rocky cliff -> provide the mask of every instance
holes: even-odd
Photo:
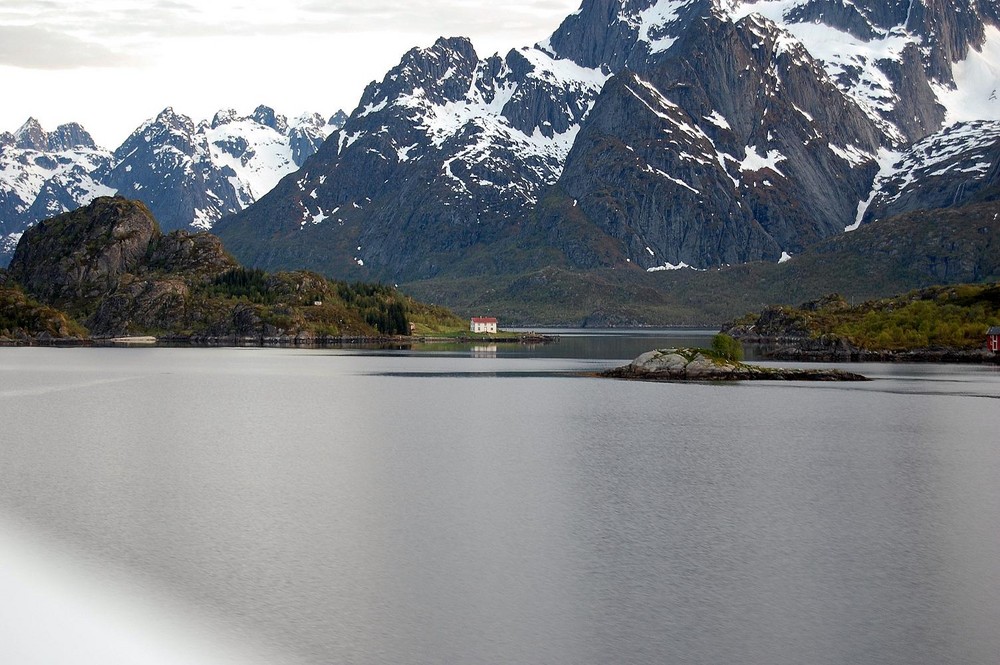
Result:
[[[302,169],[250,209],[225,220],[217,230],[238,257],[261,267],[305,266],[345,278],[376,277],[396,281],[476,274],[512,274],[551,264],[576,269],[705,269],[759,260],[775,262],[881,216],[964,201],[960,188],[972,193],[986,171],[966,168],[989,160],[990,145],[957,161],[943,186],[939,168],[955,146],[953,122],[1000,119],[996,93],[1000,80],[993,61],[1000,48],[996,0],[915,0],[908,2],[817,0],[587,0],[545,42],[482,59],[464,38],[441,39],[429,48],[411,50],[381,81],[372,83],[346,123]],[[916,150],[937,155],[918,165]]]

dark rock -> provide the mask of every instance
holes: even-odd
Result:
[[[97,198],[90,206],[43,221],[26,231],[17,247],[9,268],[11,278],[21,284],[30,295],[56,307],[81,306],[85,309],[115,287],[120,277],[139,268],[146,257],[152,242],[160,236],[159,226],[146,206],[139,202],[118,198]]]

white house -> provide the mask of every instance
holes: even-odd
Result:
[[[470,330],[474,333],[492,333],[494,334],[498,332],[498,322],[496,318],[490,317],[472,317],[470,324]]]

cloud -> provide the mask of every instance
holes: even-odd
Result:
[[[156,43],[177,39],[250,36],[261,37],[297,34],[400,33],[448,36],[492,37],[500,41],[512,38],[511,46],[523,45],[518,37],[531,34],[530,39],[543,39],[560,19],[578,6],[579,0],[513,0],[501,4],[491,0],[291,0],[277,3],[269,0],[155,0],[144,2],[129,0],[92,0],[84,4],[73,0],[4,0],[0,12],[0,24],[30,26],[84,42],[90,49],[65,37],[72,53],[82,53],[91,61],[109,57],[109,47],[155,48]],[[5,57],[9,59],[26,44],[20,43],[3,45]],[[32,49],[33,61],[47,62],[56,58]],[[44,43],[51,43],[55,37],[50,33]]]
[[[34,26],[8,26],[0,25],[0,64],[29,69],[73,69],[85,67],[117,67],[133,63],[133,58],[115,52],[98,43],[78,38],[68,34]]]
[[[305,16],[320,17],[327,28],[339,31],[363,29],[375,30],[379,29],[428,32],[445,35],[476,33],[498,33],[519,32],[533,25],[538,25],[540,18],[553,18],[568,15],[567,8],[576,5],[575,0],[523,0],[503,3],[487,2],[480,0],[369,0],[363,4],[343,1],[306,0],[299,5]]]

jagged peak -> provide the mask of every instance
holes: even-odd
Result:
[[[28,132],[36,130],[43,131],[40,122],[35,117],[31,116],[15,131],[15,136]]]
[[[170,105],[161,111],[155,118],[149,120],[140,127],[136,132],[137,134],[145,132],[153,128],[166,127],[170,129],[182,130],[188,133],[195,131],[195,124],[191,117],[177,112]]]
[[[56,151],[63,150],[69,150],[75,148],[81,148],[96,149],[96,145],[92,137],[81,124],[75,122],[60,124],[56,129],[48,135],[49,148]]]
[[[256,107],[249,118],[260,124],[275,130],[283,134],[287,132],[288,128],[287,118],[283,115],[277,114],[273,108],[262,104]]]
[[[19,148],[43,151],[48,148],[48,136],[37,119],[33,117],[29,117],[14,133],[15,143]]]
[[[210,125],[211,128],[217,128],[222,125],[231,123],[241,118],[235,109],[229,108],[220,110],[214,115]]]
[[[344,110],[340,109],[329,118],[326,124],[334,129],[338,129],[344,126],[349,117]]]
[[[384,106],[389,100],[408,95],[420,94],[434,104],[457,100],[466,94],[471,87],[480,60],[470,40],[465,37],[440,37],[429,47],[415,47],[404,54],[399,63],[388,72],[381,82],[372,82],[366,88],[354,115],[363,117]]]

